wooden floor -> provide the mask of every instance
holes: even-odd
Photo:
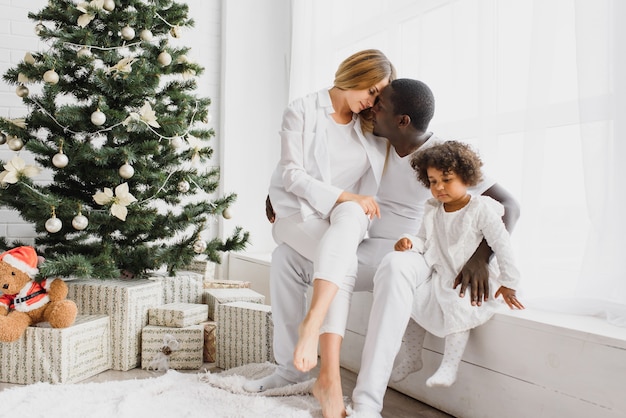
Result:
[[[382,414],[384,418],[449,418],[451,416],[392,389],[388,389],[384,401],[384,409]],[[81,383],[117,380],[140,379],[145,378],[154,377],[154,372],[150,372],[137,368],[127,371],[120,371],[110,370],[84,380]],[[342,370],[342,385],[345,396],[350,396],[354,388],[356,381],[356,374],[343,368]],[[214,363],[205,363],[203,368],[212,372],[219,372],[220,369],[215,368]],[[19,385],[4,383],[0,383],[0,390]],[[185,371],[181,370],[180,372],[197,373],[197,371]]]

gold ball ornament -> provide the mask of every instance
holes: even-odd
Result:
[[[185,180],[178,182],[177,188],[179,192],[184,193],[188,192],[190,189],[190,183]]]
[[[115,8],[115,4],[114,0],[105,0],[103,4],[103,8],[107,11],[113,11]]]
[[[121,35],[123,39],[128,40],[132,40],[135,36],[135,31],[132,27],[128,26],[125,26],[125,27],[121,29]]]
[[[230,208],[227,208],[222,211],[222,216],[226,219],[230,219],[232,218],[232,214],[230,210]]]
[[[159,54],[157,58],[158,63],[163,66],[167,66],[171,64],[172,60],[172,59],[171,55],[167,52],[164,51]]]
[[[195,252],[198,254],[202,254],[207,249],[207,245],[206,242],[200,239],[199,239],[194,242],[193,247],[194,252]]]
[[[23,141],[19,138],[14,136],[10,136],[7,140],[7,144],[10,150],[14,151],[18,151],[22,149],[24,145]]]
[[[54,69],[53,69],[46,71],[43,76],[43,79],[46,83],[51,84],[57,84],[59,80],[59,76]]]
[[[153,37],[153,33],[148,29],[145,29],[140,32],[140,39],[144,41],[148,42],[152,41]]]
[[[99,110],[95,110],[91,115],[91,121],[94,125],[99,126],[103,125],[106,121],[106,115],[102,112]]]
[[[19,85],[16,89],[16,95],[22,98],[27,97],[29,93],[29,89],[25,86],[23,85]]]
[[[52,161],[53,165],[58,168],[63,168],[67,166],[69,162],[68,158],[64,153],[60,152],[53,156]]]
[[[51,233],[55,233],[61,230],[62,226],[62,222],[54,215],[46,221],[45,226],[46,230]]]
[[[72,221],[72,224],[73,228],[80,231],[86,229],[88,225],[88,218],[83,215],[79,213],[79,214],[74,217]]]
[[[135,171],[132,165],[125,163],[119,168],[118,173],[121,177],[125,179],[129,179],[133,176]]]
[[[172,26],[170,30],[170,35],[174,38],[180,38],[181,34],[181,28],[178,26]]]
[[[42,23],[38,23],[35,27],[35,32],[38,36],[39,35],[47,28]]]
[[[2,133],[0,133],[0,145],[4,145],[7,141],[7,137],[6,134]]]

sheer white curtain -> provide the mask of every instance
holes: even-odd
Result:
[[[619,264],[626,256],[625,245],[621,242],[626,235],[626,188],[621,183],[621,165],[626,163],[626,30],[621,23],[626,19],[626,5],[620,0],[347,0],[293,0],[293,34],[290,94],[291,98],[330,84],[337,64],[351,53],[364,48],[381,48],[396,65],[400,76],[421,79],[433,89],[438,107],[430,128],[442,137],[475,143],[486,163],[486,170],[519,199],[523,214],[512,236],[524,283],[523,295],[529,306],[607,317],[612,322],[626,326],[626,274]]]

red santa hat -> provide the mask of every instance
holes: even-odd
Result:
[[[38,265],[38,258],[34,248],[27,246],[20,246],[22,247],[17,247],[0,254],[0,260],[22,271],[32,278],[36,276],[38,272],[37,263]]]

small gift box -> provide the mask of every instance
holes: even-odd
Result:
[[[208,306],[205,304],[179,303],[171,303],[149,309],[148,314],[148,324],[153,325],[169,327],[176,327],[180,328],[198,324],[208,319]]]
[[[216,351],[217,356],[216,366],[223,369],[227,369],[251,363],[274,362],[272,341],[273,337],[273,325],[270,306],[258,303],[244,302],[232,302],[218,305],[216,338],[217,336]]]
[[[216,320],[216,307],[220,304],[238,301],[258,303],[262,304],[265,300],[265,296],[248,288],[227,288],[225,289],[220,288],[216,289],[205,289],[203,292],[202,302],[208,305],[209,309],[209,319]]]
[[[195,370],[200,368],[203,363],[204,331],[204,326],[199,324],[181,328],[176,328],[148,325],[142,331],[142,353],[141,366],[143,369],[163,371],[170,369],[181,370]]]
[[[207,260],[193,259],[189,265],[185,266],[182,270],[188,271],[200,274],[205,280],[212,280],[215,276],[216,267],[216,263]]]

